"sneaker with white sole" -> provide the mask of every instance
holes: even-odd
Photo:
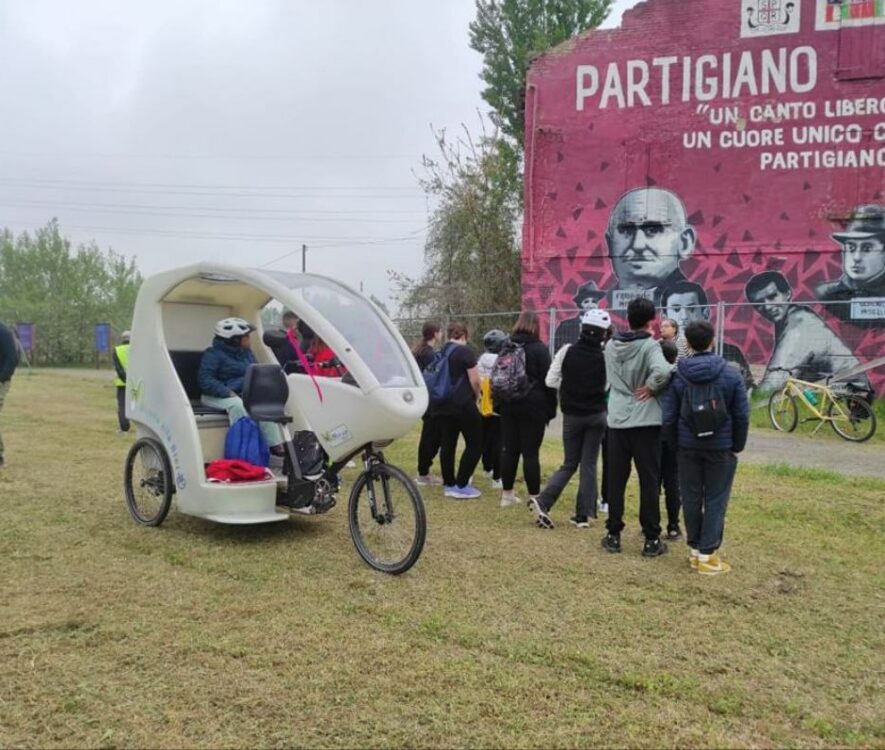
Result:
[[[577,528],[581,529],[585,529],[590,527],[589,520],[587,516],[579,515],[574,515],[570,517],[569,522]]]
[[[502,494],[500,504],[501,508],[511,507],[517,505],[521,503],[521,499],[513,494]]]
[[[608,514],[609,512],[609,508],[608,503],[603,502],[599,502],[598,507],[598,512]]]
[[[547,511],[542,505],[538,498],[534,497],[531,497],[528,502],[530,510],[532,511],[535,516],[535,521],[538,527],[543,529],[550,530],[554,528],[554,525]]]
[[[711,576],[726,573],[731,570],[731,565],[720,558],[718,552],[714,552],[708,555],[698,554],[697,572],[702,575],[706,575]]]
[[[497,490],[499,490],[503,488],[503,481],[500,479],[494,480],[496,479],[492,479],[491,482],[491,488]]]
[[[455,486],[446,489],[445,496],[462,500],[475,499],[481,497],[481,491],[471,485],[467,485],[463,487]]]
[[[700,553],[697,549],[689,547],[689,563],[692,570],[698,570],[698,558]]]
[[[443,485],[443,481],[439,478],[431,475],[419,475],[414,478],[417,485],[424,486],[439,486]]]

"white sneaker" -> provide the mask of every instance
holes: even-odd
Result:
[[[520,504],[521,502],[520,498],[512,494],[502,494],[500,503],[500,507],[505,508],[514,506]]]
[[[530,497],[528,504],[528,506],[535,516],[536,524],[540,529],[553,529],[554,525],[546,510],[542,508],[537,497]]]
[[[489,470],[490,471],[485,471],[483,472],[486,477],[490,479],[494,478],[493,477],[493,471]]]
[[[599,502],[598,505],[598,512],[607,514],[609,513],[609,509],[608,504],[603,502]]]
[[[437,477],[430,475],[426,475],[422,476],[420,475],[415,477],[415,481],[417,485],[424,486],[441,486],[443,483],[441,479]]]
[[[496,480],[492,479],[491,481],[491,485],[492,489],[498,490],[503,489],[503,483],[501,479]]]

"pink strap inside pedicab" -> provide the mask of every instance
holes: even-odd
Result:
[[[309,375],[316,389],[320,402],[323,403],[323,394],[320,386],[314,374],[313,370],[304,353],[297,338],[292,329],[287,329],[286,333],[289,341],[293,347],[300,363],[305,373]]]

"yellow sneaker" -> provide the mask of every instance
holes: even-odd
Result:
[[[709,555],[698,555],[697,570],[702,575],[716,575],[729,572],[731,569],[731,565],[720,558],[718,552],[714,552]]]
[[[699,552],[695,549],[689,547],[689,560],[690,566],[692,570],[698,570],[698,560]]]

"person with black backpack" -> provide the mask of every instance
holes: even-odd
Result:
[[[437,421],[440,432],[440,465],[446,497],[462,500],[478,498],[482,493],[470,484],[471,477],[480,459],[482,450],[482,419],[476,403],[480,393],[480,380],[477,356],[467,344],[469,329],[461,322],[452,322],[447,329],[448,342],[434,357],[423,373],[428,390],[432,418]],[[456,475],[455,468],[455,455],[459,435],[464,438],[465,444]]]
[[[748,435],[749,407],[744,380],[739,370],[712,352],[715,331],[708,321],[694,321],[685,328],[685,336],[694,355],[679,361],[676,376],[662,399],[664,439],[677,447],[679,482],[691,567],[704,575],[715,575],[728,572],[732,566],[721,559],[718,551],[722,544],[725,516],[737,463],[737,454],[744,449]]]
[[[491,392],[495,411],[501,415],[502,449],[502,508],[519,502],[513,490],[519,460],[522,456],[524,477],[530,499],[535,498],[541,491],[541,474],[539,453],[547,423],[556,415],[557,401],[556,391],[546,386],[545,381],[551,362],[548,347],[539,340],[539,318],[532,312],[524,311],[520,315],[510,337],[510,341],[503,346],[490,376]]]
[[[602,346],[611,324],[609,313],[601,309],[590,309],[580,315],[580,335],[576,344],[566,344],[557,352],[546,378],[546,385],[558,388],[563,420],[562,432],[564,453],[563,463],[537,498],[529,503],[540,529],[553,529],[553,523],[548,513],[580,466],[580,479],[575,514],[569,521],[577,528],[589,528],[589,517],[597,518],[597,466],[600,447],[606,431],[606,371]]]

